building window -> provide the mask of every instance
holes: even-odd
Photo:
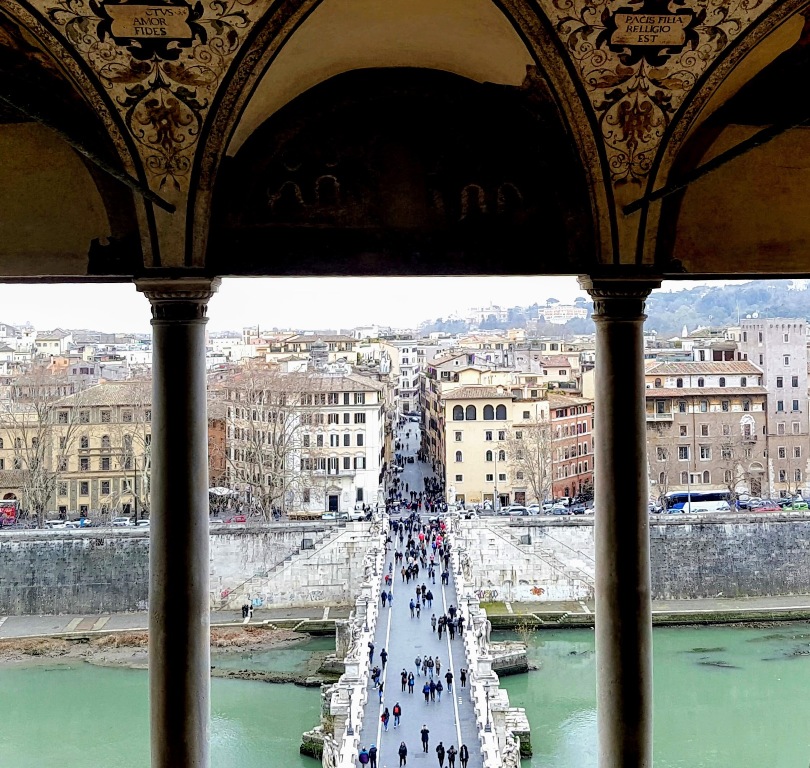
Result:
[[[523,435],[522,431],[519,431],[519,430],[515,432],[515,439],[517,440],[521,440],[523,439]]]
[[[133,414],[131,410],[123,410],[122,413],[122,422],[127,423],[131,423],[133,420]]]
[[[782,388],[783,386],[783,377],[777,375],[776,380],[776,387],[778,388]]]
[[[732,483],[733,476],[731,470],[725,470],[724,473],[724,481],[727,485]]]
[[[679,388],[683,388],[683,379],[679,377],[679,378],[676,379],[676,387]]]
[[[793,422],[792,423],[792,430],[793,434],[799,434],[800,432],[800,422],[795,421]]]
[[[463,482],[463,475],[459,474],[456,474],[455,477],[455,482]]]
[[[80,439],[80,449],[89,449],[89,438],[86,436],[81,436]]]
[[[789,335],[788,333],[784,333],[783,335],[783,339],[784,343],[789,343]]]
[[[664,485],[666,481],[666,473],[662,471],[662,472],[659,473],[658,480],[658,484],[660,485]]]
[[[752,457],[752,449],[748,448],[747,448],[745,449],[744,450],[744,458],[749,459],[753,458]]]
[[[678,446],[678,456],[679,460],[689,460],[689,446]]]
[[[802,478],[802,474],[801,469],[795,469],[794,472],[794,480],[797,482],[801,482]]]
[[[499,473],[498,478],[499,478],[499,482],[505,482],[506,480],[506,474],[504,473]]]
[[[801,458],[801,446],[794,446],[793,450],[793,454],[794,458]]]
[[[351,457],[343,457],[343,467],[346,471],[347,470],[351,469]]]
[[[516,474],[516,479],[521,481],[524,480],[524,472],[522,471],[517,471]]]
[[[708,437],[709,435],[709,425],[707,424],[701,424],[700,427],[700,435],[704,437]]]
[[[455,454],[455,461],[458,462],[462,462],[462,452],[460,451],[456,451]]]
[[[743,341],[746,342],[747,342],[747,338],[748,336],[747,331],[744,331],[743,334]]]
[[[68,460],[65,456],[59,459],[58,466],[58,471],[68,471]],[[16,464],[17,459],[14,463]],[[19,467],[14,466],[18,469]]]
[[[680,473],[680,483],[685,486],[688,482],[688,472],[684,471]]]
[[[742,387],[746,387],[747,385],[747,378],[743,376],[740,380],[740,386]]]
[[[777,412],[784,412],[784,401],[778,399],[777,404],[777,409],[776,407]]]
[[[494,420],[494,407],[488,404],[484,406],[483,411],[483,420]]]
[[[723,436],[730,436],[731,430],[730,425],[726,424],[722,424],[722,432]]]
[[[103,471],[110,471],[110,457],[102,457],[100,460],[100,469]]]
[[[721,448],[721,456],[723,460],[733,460],[733,449],[727,447]]]
[[[506,434],[505,430],[499,430],[498,433],[498,440],[503,442],[506,438]]]
[[[722,400],[721,403],[721,410],[724,412],[729,412],[730,410],[730,401],[726,400]]]
[[[663,461],[667,460],[668,456],[668,452],[666,448],[658,445],[657,450],[657,457],[658,461]]]
[[[60,482],[58,485],[58,495],[63,497],[68,495],[68,482]]]
[[[101,450],[110,450],[111,444],[109,435],[103,435],[101,438]]]
[[[465,412],[465,416],[466,420],[476,420],[477,416],[477,411],[475,405],[467,405]]]
[[[460,405],[456,405],[453,409],[453,420],[459,421],[460,420],[464,420],[464,408]]]
[[[57,414],[57,424],[68,424],[68,411],[59,411]]]
[[[100,495],[110,495],[110,481],[106,480],[102,480],[100,484]]]
[[[491,431],[486,431],[485,434],[485,441],[492,441],[493,439],[493,432]]]
[[[662,387],[662,380],[659,378],[655,378],[654,383],[654,388],[658,389]]]
[[[351,414],[349,413],[343,413],[343,423],[348,425],[351,421]]]
[[[82,496],[89,496],[89,481],[81,481],[79,485],[79,494]]]
[[[304,434],[303,437],[303,447],[305,448],[309,448],[310,446],[310,435],[308,434]]]
[[[759,356],[759,364],[760,366],[763,365],[764,361],[764,356],[765,355],[761,354]]]
[[[486,482],[493,482],[494,480],[494,475],[492,474],[487,474],[486,477]]]
[[[365,393],[354,393],[354,405],[364,405],[366,401],[365,400]]]
[[[785,433],[785,423],[783,422],[778,422],[777,425],[777,434],[780,435],[784,435]]]
[[[779,448],[778,446],[778,458],[781,459],[785,459],[786,457],[786,449],[784,446],[780,446]]]
[[[719,386],[721,387],[725,387],[726,385],[726,381],[725,377],[720,377],[719,380]]]
[[[792,411],[795,412],[799,411],[799,400],[795,398],[792,402]]]
[[[493,451],[489,450],[485,452],[485,461],[489,462],[493,461]]]
[[[523,411],[522,414],[522,418],[525,419],[529,419],[530,417],[530,411]]]
[[[697,386],[700,388],[704,387],[704,379],[703,377],[699,377],[697,381]]]
[[[688,436],[688,429],[686,425],[679,425],[679,434],[682,438]]]
[[[785,355],[783,358],[784,364],[785,366],[789,366],[790,364],[790,357],[789,355]]]
[[[682,400],[678,402],[678,412],[681,413],[687,413],[687,402]]]
[[[655,400],[656,408],[656,414],[666,414],[666,401],[662,400]]]
[[[502,421],[506,420],[507,416],[506,405],[501,404],[496,407],[496,419]]]
[[[699,412],[704,413],[708,412],[708,401],[706,400],[700,400],[699,403]]]
[[[361,448],[364,444],[364,434],[360,432],[357,436],[357,446]]]
[[[90,461],[88,457],[81,457],[79,461],[79,467],[80,471],[89,471],[90,467]]]
[[[456,442],[458,442],[462,441],[462,432],[460,431],[455,431],[454,434],[454,438]]]
[[[498,453],[498,460],[502,462],[507,460],[506,459],[506,452],[503,450],[499,450]]]
[[[751,407],[750,401],[746,399],[747,400],[743,400],[743,411],[750,411]]]
[[[361,470],[366,468],[365,461],[365,456],[354,457],[354,467],[356,470],[359,469]]]
[[[711,459],[711,448],[708,446],[700,446],[700,460],[707,460]]]
[[[785,469],[780,469],[779,472],[779,482],[786,482],[787,473]]]
[[[794,387],[798,387],[799,385],[799,377],[797,376],[792,376],[791,379],[791,386]]]
[[[703,472],[703,483],[708,485],[711,481],[710,476],[710,472],[707,470]]]

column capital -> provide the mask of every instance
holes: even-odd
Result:
[[[582,276],[577,279],[581,287],[589,293],[593,300],[594,308],[592,316],[595,321],[603,319],[626,320],[645,320],[645,301],[651,291],[661,286],[661,280],[647,278],[642,280],[631,280],[624,278],[593,278],[586,276]]]
[[[217,292],[221,282],[220,278],[143,278],[135,281],[136,288],[145,295],[152,305],[153,322],[177,322],[206,321],[208,300]]]

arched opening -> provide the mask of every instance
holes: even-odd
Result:
[[[460,405],[456,405],[453,409],[453,420],[458,421],[464,420],[464,408]]]
[[[496,416],[497,420],[506,420],[507,416],[506,405],[501,404],[496,407]]]
[[[470,421],[474,421],[477,417],[477,413],[475,405],[467,405],[465,412],[465,416],[466,420]]]
[[[494,420],[495,415],[494,413],[494,409],[492,405],[486,404],[483,409],[483,420]]]
[[[511,253],[502,268],[512,273],[569,272],[593,262],[593,222],[584,171],[553,100],[539,78],[529,76],[521,87],[481,84],[447,72],[414,68],[362,69],[340,74],[307,90],[267,119],[220,169],[214,193],[214,210],[207,264],[216,274],[311,274],[316,267],[319,274],[409,273],[436,274],[489,274],[502,271],[490,258],[494,251]]]

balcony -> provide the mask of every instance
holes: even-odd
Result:
[[[658,413],[652,412],[646,412],[646,422],[672,422],[674,419],[674,413],[672,412]]]
[[[742,434],[742,441],[745,443],[756,443],[758,440],[758,434]]]

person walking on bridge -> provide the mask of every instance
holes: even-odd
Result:
[[[380,657],[382,664],[382,668],[384,671],[387,662],[388,654],[384,647],[380,653]]]
[[[461,765],[461,768],[467,768],[467,764],[469,757],[469,752],[466,744],[462,744],[459,753],[459,757]]]
[[[400,724],[400,719],[402,712],[401,706],[400,706],[399,702],[396,702],[393,709],[394,723],[395,730]]]
[[[369,768],[377,768],[377,757],[378,751],[375,745],[376,744],[372,744],[368,751],[369,761]]]
[[[439,766],[439,768],[443,768],[445,755],[445,749],[441,740],[436,748],[436,750]]]
[[[426,724],[424,724],[420,732],[421,734],[421,739],[424,753],[428,753],[429,737],[429,730]]]
[[[414,662],[416,669],[416,675],[420,677],[420,673],[422,666],[422,660],[421,658],[418,654]]]
[[[406,764],[407,760],[407,746],[403,740],[400,745],[398,750],[399,758],[399,764],[400,768]]]
[[[457,753],[457,751],[453,744],[447,749],[448,768],[455,768],[455,760]]]

